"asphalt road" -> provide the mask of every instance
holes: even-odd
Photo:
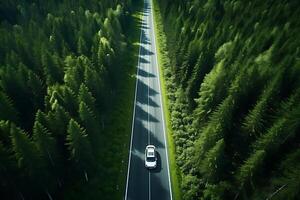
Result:
[[[151,0],[145,0],[143,21],[140,23],[141,31],[141,36],[140,40],[141,44],[140,48],[137,75],[132,130],[129,158],[128,170],[125,196],[125,200],[172,200],[168,159],[166,144],[166,139],[160,88],[157,60],[156,54],[155,37],[153,25],[153,21],[152,4]],[[146,169],[144,164],[145,152],[145,147],[149,144],[155,145],[158,153],[158,165],[156,169],[152,170]]]

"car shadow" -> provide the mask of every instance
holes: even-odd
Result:
[[[157,165],[155,169],[148,169],[153,173],[160,173],[162,168],[161,161],[161,157],[159,152],[157,151],[156,150],[157,156]]]

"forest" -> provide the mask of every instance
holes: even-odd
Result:
[[[131,16],[135,0],[46,0],[6,0],[0,2],[0,198],[4,200],[23,199],[100,199],[120,199],[119,194],[123,187],[116,185],[124,174],[120,169],[123,161],[118,160],[117,166],[109,164],[116,162],[123,154],[116,154],[116,149],[128,150],[121,141],[117,142],[118,137],[128,139],[122,132],[124,127],[114,126],[119,129],[116,137],[110,130],[114,110],[121,98],[121,87],[124,83],[129,84],[128,73],[133,70],[128,69],[128,58],[132,58],[133,50],[132,41],[128,40],[130,32],[124,28],[133,23]],[[134,70],[134,66],[129,66]]]
[[[300,7],[300,0],[284,0],[280,1],[268,0],[251,0],[247,1],[233,0],[154,0],[157,24],[163,28],[161,35],[165,35],[165,41],[159,41],[162,50],[164,79],[166,83],[168,100],[176,154],[176,160],[182,199],[187,200],[265,199],[280,200],[284,199],[288,200],[299,199],[300,191],[300,73],[300,23],[299,19]]]

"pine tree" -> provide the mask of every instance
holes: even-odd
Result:
[[[56,142],[45,127],[38,121],[35,121],[35,123],[33,129],[33,140],[38,152],[39,153],[42,160],[44,160],[45,164],[45,169],[43,179],[47,184],[47,191],[51,190],[55,187],[56,177],[59,172],[58,170],[61,170],[61,163],[59,159],[58,160],[59,154],[56,148]]]
[[[298,166],[299,166],[300,156],[300,150],[291,153],[287,155],[286,159],[285,159],[281,162],[280,167],[275,175],[275,177],[271,179],[271,185],[273,189],[272,192],[267,195],[269,197],[266,199],[273,199],[277,200],[284,199],[292,200],[297,198],[299,194],[300,181],[300,170]]]
[[[25,128],[29,129],[33,120],[34,116],[32,115],[34,111],[34,103],[32,100],[32,95],[29,89],[26,81],[28,76],[29,71],[30,71],[24,64],[20,63],[17,68],[9,66],[3,68],[3,72],[1,75],[1,79],[0,83],[2,88],[5,93],[12,101],[22,121],[19,121],[21,126]]]
[[[58,154],[56,151],[56,146],[54,138],[53,138],[47,130],[39,121],[35,121],[35,123],[33,129],[33,140],[36,146],[38,151],[40,152],[42,157],[44,157],[44,159],[48,160],[49,164],[51,164],[53,167],[55,164],[55,158]]]
[[[10,132],[10,124],[12,124],[8,121],[0,121],[0,183],[2,186],[0,189],[0,191],[3,197],[10,196],[12,196],[8,194],[15,191],[15,186],[14,186],[17,180],[19,175],[20,175],[17,164],[17,160],[15,159],[11,141]]]
[[[64,79],[65,84],[73,91],[76,93],[78,92],[80,85],[80,83],[82,83],[84,79],[83,76],[84,70],[84,66],[80,65],[80,64],[77,59],[71,58],[73,57],[68,56],[65,60],[67,67],[65,74]]]
[[[87,134],[94,151],[95,151],[100,143],[101,131],[99,124],[99,122],[94,114],[87,105],[83,102],[81,102],[79,106],[79,114],[80,120],[85,128]]]
[[[61,83],[63,79],[63,70],[62,65],[60,59],[56,54],[52,56],[48,51],[45,51],[42,56],[42,63],[44,71],[44,75],[46,78],[46,82],[48,86],[52,85],[56,83]]]
[[[104,104],[106,103],[103,88],[104,88],[104,84],[101,76],[94,70],[89,67],[86,67],[84,75],[84,83],[90,90],[93,96],[95,97],[97,106],[98,105],[102,105],[102,106],[104,109],[106,105]]]
[[[91,148],[90,143],[85,132],[75,120],[71,119],[68,126],[67,137],[67,145],[71,155],[71,159],[75,162],[76,166],[80,172],[83,177],[88,181],[89,173],[91,172],[92,166],[91,166],[93,161]]]
[[[111,66],[114,58],[115,53],[109,42],[106,37],[101,37],[99,41],[100,43],[99,45],[97,54],[98,64],[100,63],[104,65],[105,66]]]
[[[70,114],[70,115],[74,117],[78,115],[78,102],[75,93],[69,87],[65,86],[64,88],[63,86],[63,95],[64,107]]]
[[[218,141],[217,142],[213,148],[207,152],[206,158],[204,159],[199,167],[204,179],[205,179],[211,183],[216,183],[221,179],[224,174],[226,164],[225,153],[225,146],[224,139],[222,139]]]
[[[66,112],[64,108],[58,104],[55,104],[54,110],[51,112],[49,112],[47,117],[49,120],[49,129],[53,135],[59,137],[61,141],[61,143],[64,139],[65,134],[67,129],[68,122],[70,119],[70,115]]]
[[[97,111],[95,103],[96,101],[95,99],[89,91],[89,89],[82,83],[79,90],[78,98],[78,102],[84,102],[96,115],[97,113]]]
[[[11,130],[10,130],[13,147],[15,153],[16,159],[17,157],[19,167],[24,167],[30,173],[34,173],[35,165],[36,164],[38,164],[40,159],[39,160],[38,152],[34,144],[29,138],[26,133],[12,124],[11,126]]]
[[[43,177],[48,173],[45,167],[45,161],[41,158],[37,148],[31,139],[27,135],[24,131],[18,128],[13,124],[11,124],[10,135],[11,133],[12,147],[13,151],[19,167],[25,173],[25,177],[27,177],[29,182],[32,184],[31,189],[38,193],[46,189],[47,187],[47,183],[43,181]]]
[[[257,150],[246,160],[244,164],[240,167],[239,172],[237,176],[237,181],[240,186],[240,190],[244,188],[245,187],[249,187],[250,185],[253,189],[254,187],[254,185],[253,180],[262,169],[261,170],[266,153],[264,150]]]
[[[281,73],[276,76],[266,88],[263,92],[253,109],[252,109],[246,117],[244,122],[243,125],[243,131],[251,137],[260,135],[263,130],[265,126],[265,121],[267,121],[268,108],[273,108],[272,104],[276,99],[279,95],[279,90],[280,86],[283,73]]]
[[[18,177],[20,174],[17,167],[17,163],[13,156],[12,149],[7,147],[0,142],[0,182],[1,186],[0,191],[3,198],[7,197],[12,196],[11,193],[15,193],[16,191],[15,185],[18,185],[17,181]]]
[[[286,119],[285,117],[278,119],[268,131],[257,140],[253,145],[254,151],[243,165],[241,166],[238,177],[237,179],[241,186],[241,188],[246,187],[247,189],[247,184],[250,184],[253,188],[255,184],[253,178],[257,176],[262,167],[263,163],[271,159],[278,151],[279,153],[281,146],[289,140],[292,140],[296,133],[296,131],[300,126],[300,124],[298,120],[300,116],[300,108],[299,104],[295,107],[291,108],[291,110]]]
[[[11,122],[7,121],[0,120],[0,140],[4,146],[9,147],[11,146],[10,129],[10,123]]]
[[[18,122],[18,117],[19,115],[12,102],[9,98],[4,92],[0,91],[0,119],[3,120],[9,120],[16,123]]]
[[[197,127],[201,127],[202,123],[206,121],[208,117],[224,97],[226,89],[219,86],[223,85],[225,80],[226,74],[224,67],[224,60],[217,64],[217,65],[210,73],[205,76],[204,80],[201,85],[199,93],[199,97],[196,101],[198,105],[194,111],[197,122],[198,121],[196,125]]]
[[[35,106],[35,108],[43,108],[44,104],[43,99],[44,101],[44,97],[46,94],[46,90],[44,84],[40,78],[34,73],[33,72],[29,72],[29,77],[27,83],[29,88],[33,95],[32,100],[34,102]]]
[[[227,97],[212,115],[208,124],[203,130],[199,138],[195,143],[195,147],[196,155],[198,161],[196,162],[200,162],[204,157],[208,150],[209,151],[216,143],[216,142],[225,137],[227,133],[227,130],[230,129],[232,117],[232,111],[234,103],[234,102],[231,96]]]
[[[49,102],[46,103],[49,103],[49,108],[46,109],[50,110],[55,110],[56,107],[59,103],[59,105],[63,104],[64,100],[62,95],[60,91],[60,88],[56,86],[52,87],[48,87],[49,98]]]
[[[8,170],[9,170],[9,166],[8,163],[10,162],[10,158],[9,158],[10,156],[6,149],[2,143],[1,141],[0,144],[0,162],[1,160],[0,165],[0,181],[1,179],[0,183],[4,185],[7,181],[5,175]]]
[[[83,55],[88,55],[88,48],[86,43],[84,39],[82,39],[84,38],[80,36],[77,43],[77,50],[78,54]]]

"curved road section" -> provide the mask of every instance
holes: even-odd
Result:
[[[143,19],[140,24],[141,30],[139,57],[137,69],[137,75],[134,108],[131,140],[129,156],[127,180],[124,200],[172,200],[172,196],[169,172],[168,154],[167,151],[166,139],[160,88],[159,75],[157,60],[153,21],[152,4],[151,0],[145,0],[144,5],[144,10]],[[158,155],[157,169],[150,170],[146,169],[144,164],[145,154],[145,147],[149,144],[155,145]]]

